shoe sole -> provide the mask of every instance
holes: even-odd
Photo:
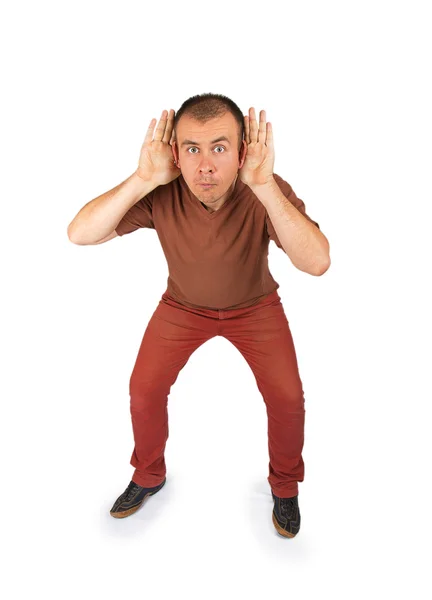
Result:
[[[284,537],[293,538],[296,534],[291,533],[282,528],[277,521],[275,516],[273,512],[272,517],[273,523],[278,533]]]
[[[139,504],[125,511],[119,512],[111,512],[110,510],[110,515],[115,518],[124,518],[136,512],[142,505],[148,496],[154,495],[156,493],[165,485],[166,481],[166,479],[160,486],[159,488],[153,491],[147,493]]]

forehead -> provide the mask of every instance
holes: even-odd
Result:
[[[228,142],[234,143],[238,132],[238,126],[234,116],[230,113],[225,113],[223,116],[212,119],[203,124],[188,115],[182,115],[176,127],[176,136],[179,144],[183,145],[192,141],[195,143],[210,143],[217,138],[224,136]]]

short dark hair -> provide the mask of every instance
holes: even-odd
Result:
[[[174,131],[175,131],[181,116],[185,114],[202,123],[205,123],[214,118],[220,117],[229,112],[233,115],[239,126],[239,131],[238,148],[240,152],[242,142],[244,135],[244,118],[242,112],[236,103],[226,96],[221,94],[206,93],[193,96],[184,101],[179,110],[176,112],[174,120]]]

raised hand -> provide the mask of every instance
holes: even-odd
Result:
[[[247,153],[242,167],[239,171],[239,178],[250,187],[265,184],[273,178],[273,172],[275,156],[274,154],[273,137],[271,123],[266,123],[266,114],[264,110],[260,110],[260,115],[259,128],[256,119],[255,110],[252,106],[249,110],[249,116],[244,116],[245,140],[247,144]]]
[[[141,149],[138,168],[136,170],[137,175],[145,181],[150,181],[158,185],[164,185],[175,179],[181,174],[181,170],[175,165],[172,149],[172,143],[174,139],[173,122],[174,124],[174,110],[170,109],[169,113],[165,110],[162,111],[161,117],[155,131],[156,118],[151,120],[144,142]]]

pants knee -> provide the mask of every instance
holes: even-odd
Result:
[[[266,391],[266,395],[269,403],[280,411],[290,413],[300,413],[305,411],[305,400],[302,386],[296,386],[284,385],[283,386],[279,386]]]
[[[163,408],[166,403],[168,393],[164,385],[153,379],[145,379],[132,376],[129,383],[130,403],[130,407],[131,411],[143,413],[150,413],[155,410]]]

